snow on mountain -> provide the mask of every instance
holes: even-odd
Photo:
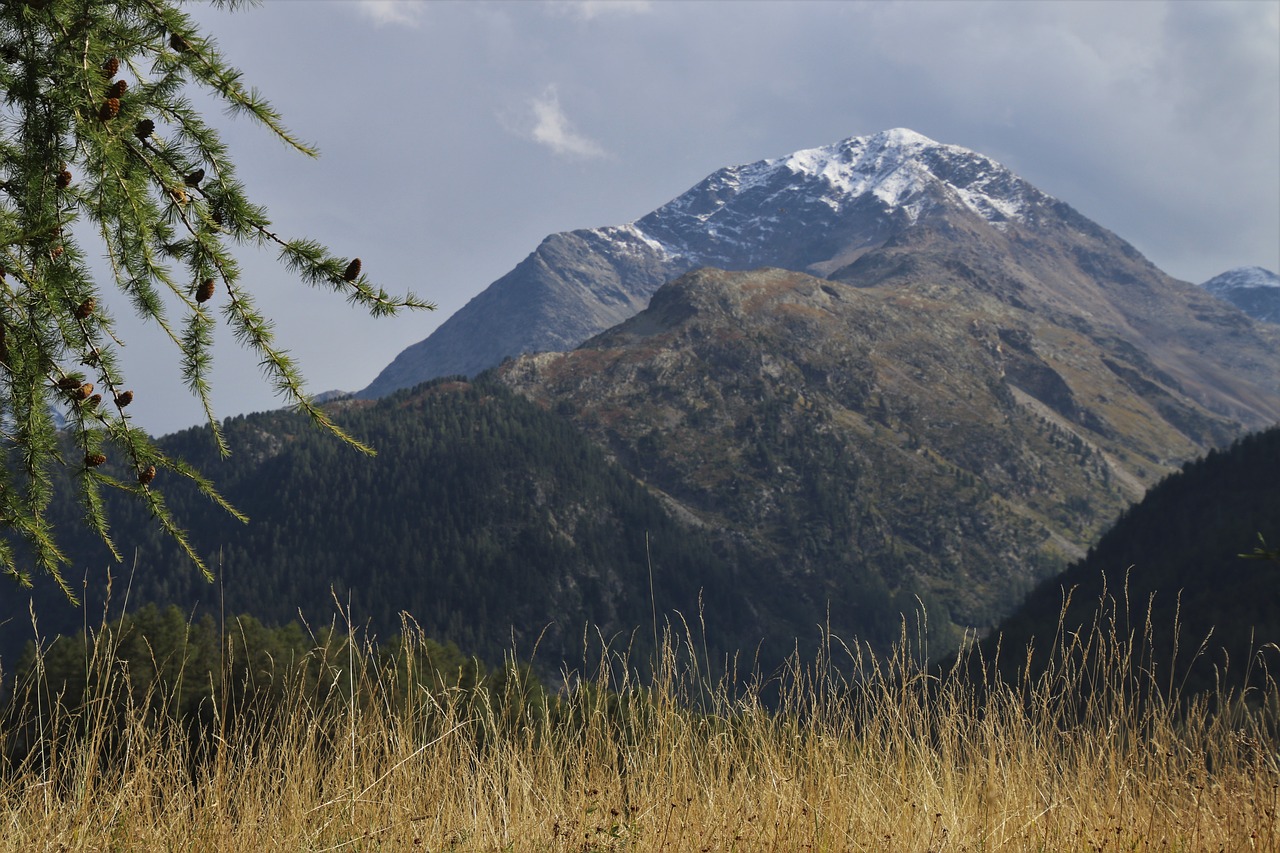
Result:
[[[805,228],[840,215],[860,202],[875,201],[883,215],[904,217],[906,225],[916,222],[927,210],[946,200],[957,201],[997,227],[1010,220],[1021,221],[1030,205],[1053,200],[988,157],[956,145],[941,144],[914,131],[900,128],[718,171],[692,189],[630,226],[663,247],[669,255],[688,258],[694,265],[735,266],[734,257],[787,228],[785,220],[797,220],[796,213],[808,213]]]
[[[1261,267],[1247,266],[1232,269],[1218,275],[1203,283],[1202,287],[1216,297],[1233,305],[1256,320],[1272,323],[1280,323],[1280,275]]]
[[[1211,292],[1216,292],[1239,288],[1280,288],[1280,275],[1264,268],[1255,266],[1247,266],[1232,269],[1218,275],[1203,283],[1203,287]]]

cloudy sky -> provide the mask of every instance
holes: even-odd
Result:
[[[301,361],[312,391],[362,388],[403,348],[419,340],[553,232],[632,221],[679,194],[714,170],[899,126],[983,152],[1128,240],[1171,275],[1194,283],[1241,264],[1280,269],[1280,0],[1139,2],[728,2],[415,2],[411,0],[271,0],[238,12],[191,7],[230,61],[283,113],[290,128],[322,151],[317,161],[299,156],[244,119],[219,119],[252,195],[268,207],[282,234],[319,238],[340,255],[362,257],[367,274],[390,290],[412,290],[438,303],[438,311],[376,321],[354,313],[342,298],[297,284],[267,256],[245,256],[246,277],[277,324],[279,339]],[[195,424],[202,416],[179,382],[175,357],[146,329],[124,324],[141,425],[158,434]],[[214,371],[215,405],[223,416],[279,407],[253,360],[224,335]]]

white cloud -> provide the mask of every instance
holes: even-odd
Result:
[[[371,19],[377,26],[392,25],[400,25],[416,28],[421,24],[426,12],[427,4],[418,0],[358,0],[356,6],[363,15]]]
[[[586,158],[597,158],[606,156],[604,149],[596,142],[582,135],[575,130],[561,107],[556,89],[553,85],[547,87],[540,96],[531,99],[528,104],[532,113],[532,127],[526,132],[529,138],[549,148],[557,155]]]

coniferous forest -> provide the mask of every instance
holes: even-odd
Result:
[[[1271,551],[1280,534],[1280,427],[1242,437],[1231,446],[1190,462],[1150,489],[1142,501],[1127,509],[1085,558],[1058,576],[1042,583],[984,644],[990,654],[998,641],[1007,649],[1035,648],[1032,667],[1044,667],[1056,634],[1087,633],[1099,620],[1115,618],[1123,631],[1141,634],[1148,625],[1153,635],[1153,662],[1168,680],[1190,693],[1212,690],[1219,679],[1243,688],[1247,673],[1255,686],[1267,678],[1266,663],[1275,671],[1280,645],[1280,562],[1256,551]],[[1004,660],[1009,675],[1027,660],[1016,654]]]
[[[243,525],[194,490],[171,489],[171,508],[218,577],[210,584],[133,502],[111,502],[112,534],[126,561],[115,564],[105,548],[82,529],[68,542],[84,602],[73,606],[50,583],[33,590],[40,636],[71,633],[100,614],[152,604],[174,605],[195,620],[245,613],[276,627],[298,622],[310,629],[348,621],[383,642],[399,634],[404,614],[428,635],[496,666],[510,655],[534,659],[545,676],[578,662],[599,638],[626,645],[642,660],[669,625],[701,635],[712,658],[749,648],[764,665],[781,660],[794,646],[761,644],[761,637],[804,635],[802,606],[759,558],[712,530],[677,520],[664,504],[561,418],[488,381],[441,380],[377,403],[338,403],[339,421],[380,451],[372,460],[310,428],[302,418],[281,411],[231,418],[224,426],[239,452],[221,463],[204,430],[195,428],[163,439],[165,449],[212,470],[228,500],[252,519]],[[1280,429],[1273,428],[1185,465],[1124,513],[1084,559],[1039,586],[988,638],[986,647],[1023,648],[1034,639],[1041,662],[1056,630],[1066,592],[1072,601],[1062,624],[1070,631],[1091,625],[1105,596],[1118,603],[1126,624],[1139,628],[1149,618],[1162,654],[1172,661],[1177,624],[1177,675],[1199,689],[1212,686],[1215,666],[1240,677],[1252,655],[1280,640],[1280,569],[1272,561],[1241,558],[1259,544],[1279,542]],[[886,616],[909,609],[886,589],[867,582],[860,587],[869,636],[858,638],[882,649],[894,640],[901,623]],[[7,596],[2,651],[11,663],[34,637],[25,596]],[[70,531],[78,511],[73,501],[55,505]],[[935,638],[935,654],[949,650]]]
[[[209,473],[229,501],[252,520],[244,525],[194,490],[175,482],[167,491],[170,507],[217,578],[210,584],[140,507],[126,501],[108,501],[111,534],[125,561],[115,564],[104,545],[74,523],[80,510],[70,498],[56,505],[57,519],[66,525],[74,588],[84,591],[82,607],[71,605],[51,583],[33,590],[42,635],[74,631],[106,605],[172,604],[195,614],[251,613],[268,624],[323,624],[340,616],[386,640],[399,631],[403,612],[431,636],[497,663],[508,653],[543,660],[549,672],[582,658],[584,631],[621,634],[638,649],[652,649],[655,634],[670,622],[704,623],[708,649],[719,652],[755,647],[775,626],[796,626],[788,595],[767,596],[765,606],[748,606],[748,600],[770,584],[766,568],[734,553],[732,541],[674,518],[658,499],[611,461],[567,422],[494,384],[442,381],[374,403],[340,404],[339,422],[379,451],[372,459],[315,430],[302,418],[282,411],[231,418],[223,426],[237,453],[223,463],[202,428],[163,438],[163,448]],[[33,637],[25,595],[6,596],[3,649],[8,661]],[[867,614],[889,611],[883,597],[867,600]],[[881,640],[891,639],[897,620],[886,620]],[[767,651],[777,659],[791,650],[790,642]]]

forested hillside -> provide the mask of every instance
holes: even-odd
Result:
[[[158,602],[206,612],[249,613],[271,625],[299,618],[327,623],[349,605],[353,622],[383,639],[397,631],[404,611],[429,635],[496,662],[511,650],[557,668],[563,659],[581,660],[584,631],[635,642],[638,650],[651,647],[655,626],[684,617],[698,634],[703,613],[710,650],[753,649],[767,636],[785,654],[797,635],[810,636],[821,614],[793,608],[796,598],[716,532],[677,520],[659,501],[564,420],[492,384],[442,381],[377,402],[337,404],[335,415],[344,427],[379,449],[377,458],[366,457],[311,428],[303,418],[280,411],[233,418],[224,425],[236,454],[220,461],[205,430],[193,429],[162,440],[167,451],[196,463],[252,521],[242,524],[181,483],[162,483],[175,514],[218,577],[211,585],[133,502],[111,501],[112,533],[126,563],[113,565],[106,549],[78,525],[79,508],[66,502],[56,507],[73,563],[66,576],[86,592],[88,622],[96,623],[111,571],[113,607]],[[35,606],[41,634],[68,633],[83,626],[87,613],[69,605],[52,586],[37,579]],[[27,595],[15,588],[3,598],[3,651],[9,662],[32,635]],[[887,594],[868,589],[863,597],[867,625],[890,611]],[[881,633],[887,638],[896,627],[896,618],[885,618]]]
[[[1092,624],[1104,594],[1114,602],[1120,630],[1142,632],[1149,609],[1157,667],[1192,690],[1212,687],[1216,671],[1228,664],[1232,681],[1238,684],[1256,651],[1275,664],[1280,640],[1280,564],[1269,560],[1241,558],[1259,546],[1259,534],[1273,547],[1280,542],[1280,427],[1238,439],[1228,450],[1210,452],[1154,486],[1140,503],[1127,510],[1089,553],[1060,576],[1042,584],[1000,628],[1008,671],[1025,663],[1025,646],[1035,640],[1034,668],[1042,667],[1053,641],[1064,596],[1070,591],[1071,605],[1062,624],[1066,635]],[[1204,641],[1204,654],[1191,666],[1191,660]],[[1174,626],[1178,625],[1176,661]],[[995,635],[986,644],[993,649]]]

